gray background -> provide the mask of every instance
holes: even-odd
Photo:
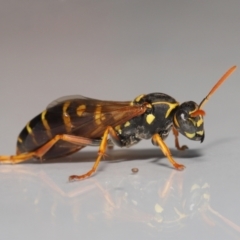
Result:
[[[199,103],[215,83],[230,66],[240,64],[240,1],[236,0],[220,1],[186,1],[143,1],[139,0],[121,1],[62,1],[52,0],[48,1],[2,0],[0,13],[0,154],[13,154],[18,133],[29,120],[40,112],[54,99],[65,95],[78,94],[101,99],[130,100],[143,93],[162,92],[169,94],[179,101],[193,100]],[[144,141],[130,149],[116,149],[110,153],[107,159],[101,163],[97,173],[90,179],[74,183],[67,183],[67,177],[72,174],[83,174],[91,168],[98,150],[90,147],[71,157],[41,164],[32,161],[17,165],[0,165],[0,239],[70,239],[74,238],[95,239],[234,239],[240,239],[239,174],[240,164],[239,160],[240,148],[239,82],[240,72],[238,68],[228,81],[222,86],[205,106],[206,113],[205,122],[206,138],[203,145],[180,136],[180,141],[190,147],[189,151],[181,152],[175,150],[172,135],[166,141],[177,161],[185,164],[186,168],[182,173],[172,169],[167,160],[159,150],[151,145],[150,141]],[[132,167],[139,167],[139,172],[134,175],[130,172]]]

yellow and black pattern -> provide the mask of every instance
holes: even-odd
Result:
[[[204,127],[203,116],[199,115],[195,116],[190,115],[199,109],[199,107],[196,103],[192,101],[188,101],[181,104],[175,114],[173,120],[174,127],[182,134],[188,138],[192,140],[194,140],[203,142],[204,138]]]
[[[101,101],[87,98],[85,99],[75,99],[65,100],[45,110],[30,121],[24,128],[19,135],[17,142],[17,153],[33,151],[48,142],[55,136],[59,134],[67,134],[91,138],[92,139],[101,139],[103,133],[107,126],[113,126],[113,127],[126,122],[130,118],[140,115],[145,111],[146,107],[138,105],[136,106],[130,104],[130,102],[123,102]],[[66,153],[73,146],[68,143],[63,143],[59,142],[52,150],[57,155],[62,155],[61,150]],[[55,155],[52,152],[51,155]]]
[[[115,143],[121,147],[128,147],[139,142],[141,139],[152,139],[153,144],[159,146],[164,154],[175,168],[180,170],[184,168],[183,164],[178,164],[172,157],[171,153],[164,141],[172,128],[175,139],[175,145],[178,150],[185,150],[187,146],[180,146],[178,139],[179,132],[191,140],[200,141],[204,141],[204,121],[203,116],[206,114],[202,108],[212,95],[236,68],[236,66],[232,66],[220,79],[213,87],[207,96],[203,99],[199,105],[192,101],[188,101],[180,104],[173,98],[166,94],[162,93],[141,94],[131,102],[105,101],[78,96],[73,96],[61,98],[54,101],[48,105],[47,109],[28,122],[19,135],[17,139],[17,155],[0,155],[0,163],[19,163],[32,158],[49,159],[69,155],[87,146],[99,146],[98,155],[96,160],[91,170],[84,174],[80,175],[73,175],[68,178],[71,180],[79,180],[90,176],[95,172],[100,161],[104,155],[107,147]]]
[[[171,129],[173,115],[177,108],[178,108],[179,104],[175,99],[165,94],[161,93],[153,93],[146,95],[142,94],[135,98],[130,104],[133,105],[141,105],[145,104],[146,110],[143,114],[132,119],[128,121],[121,125],[116,126],[115,129],[120,139],[116,144],[122,147],[126,146],[130,146],[137,143],[142,139],[147,139],[151,138],[155,134],[159,134],[164,140],[168,134]]]

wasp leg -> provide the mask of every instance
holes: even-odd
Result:
[[[95,172],[96,172],[98,166],[100,162],[100,161],[104,155],[107,147],[108,145],[108,135],[110,134],[111,137],[115,139],[119,138],[118,137],[115,131],[112,127],[109,126],[105,131],[102,138],[100,146],[98,152],[98,156],[91,170],[84,174],[80,175],[73,175],[69,177],[69,181],[81,180],[82,179],[89,177]]]
[[[35,156],[34,152],[25,152],[27,153],[22,153],[18,155],[4,155],[0,156],[0,163],[11,163],[13,164],[23,162],[28,160],[34,157],[35,157]]]
[[[33,152],[21,153],[17,155],[7,156],[0,156],[0,163],[18,163],[26,161],[34,157],[40,158],[41,159],[55,143],[61,140],[75,144],[79,146],[80,147],[84,147],[90,145],[95,146],[99,146],[100,142],[100,140],[91,139],[82,137],[64,134],[60,135],[57,135],[51,140]]]
[[[180,146],[179,142],[178,137],[179,134],[177,130],[173,127],[172,130],[175,137],[175,147],[179,150],[185,150],[189,148],[185,145],[181,146]]]
[[[176,169],[181,170],[185,168],[185,166],[181,164],[179,164],[176,162],[175,161],[172,157],[171,153],[169,149],[162,139],[159,134],[154,134],[152,138],[152,140],[155,144],[157,143],[160,148],[165,156],[167,157],[170,162]]]

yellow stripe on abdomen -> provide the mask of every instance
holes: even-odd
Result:
[[[71,102],[69,101],[68,101],[64,103],[63,108],[63,113],[62,115],[63,119],[66,129],[67,132],[71,132],[72,126],[71,120],[69,114],[68,115],[67,110]]]

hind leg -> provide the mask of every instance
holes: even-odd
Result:
[[[87,173],[80,175],[73,175],[69,177],[69,181],[72,181],[81,180],[91,176],[94,172],[95,173],[102,158],[105,154],[106,149],[109,145],[111,146],[112,144],[111,139],[109,142],[108,135],[110,135],[115,142],[121,143],[119,136],[116,133],[114,129],[110,126],[108,126],[105,131],[101,140],[101,141],[98,152],[98,156],[93,166]]]
[[[5,155],[0,156],[0,163],[12,163],[14,164],[23,162],[35,157],[35,158],[39,158],[41,159],[51,148],[54,145],[60,140],[68,142],[76,145],[82,148],[89,145],[98,146],[100,145],[101,140],[98,140],[92,139],[76,136],[64,134],[60,135],[57,135],[51,140],[39,148],[34,151],[31,152],[21,153],[17,155],[13,155],[9,156]]]

